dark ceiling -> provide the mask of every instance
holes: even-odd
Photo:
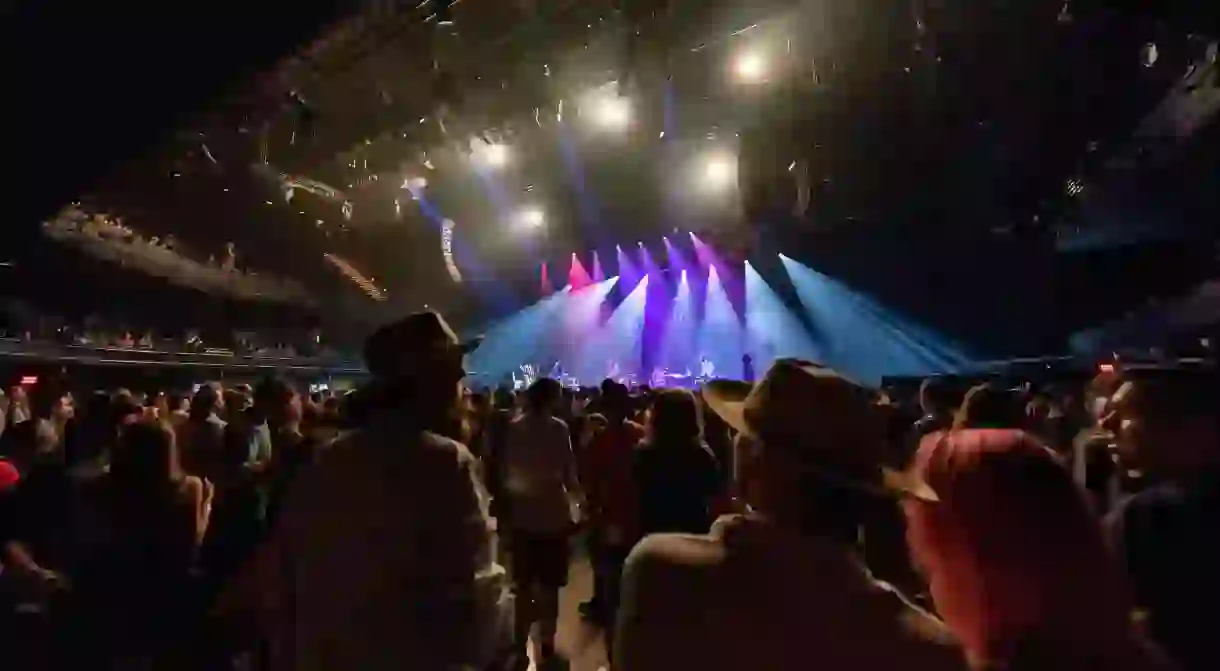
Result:
[[[214,3],[182,13],[172,6],[128,10],[51,2],[5,15],[11,63],[38,64],[17,69],[12,164],[19,166],[13,221],[20,240],[36,234],[35,221],[82,192],[128,216],[140,230],[177,236],[202,249],[234,239],[250,263],[328,288],[340,281],[321,255],[338,252],[388,288],[395,306],[441,305],[475,321],[489,312],[487,285],[509,287],[525,301],[545,260],[564,275],[570,255],[659,237],[675,229],[695,230],[734,253],[756,255],[782,249],[947,329],[999,332],[1018,305],[1047,324],[1008,349],[1037,349],[1136,300],[1156,276],[1169,292],[1209,271],[1198,246],[1174,245],[1173,239],[1215,237],[1216,118],[1172,142],[1144,137],[1176,97],[1193,102],[1197,92],[1179,90],[1186,72],[1206,59],[1218,12],[1199,3],[925,0],[813,1],[463,0],[452,7],[453,28],[438,27],[433,3],[280,3],[275,7]],[[574,113],[581,95],[616,80],[633,103],[632,129],[623,136],[592,132]],[[730,201],[691,194],[682,176],[710,147],[738,153],[740,194]],[[743,49],[763,48],[777,68],[761,86],[732,85],[729,64]],[[470,166],[471,136],[505,142],[513,150],[512,165],[486,179]],[[1140,254],[1114,249],[1150,213],[1179,236]],[[526,239],[509,233],[504,221],[521,205],[539,205],[548,214],[545,235]],[[466,281],[449,280],[441,250],[440,218],[452,218]],[[320,197],[298,187],[287,202],[278,173],[309,178],[343,191],[342,199]],[[1097,297],[1088,283],[1090,262],[1127,274]],[[400,185],[407,177],[426,177],[431,219]],[[1097,251],[1068,255],[1055,250],[1091,232]],[[988,276],[991,295],[974,295],[978,276]],[[793,212],[801,189],[807,189],[809,206]],[[1158,59],[1149,64],[1147,44],[1157,44]]]

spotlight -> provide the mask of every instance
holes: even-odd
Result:
[[[735,72],[738,79],[743,82],[748,83],[757,83],[762,81],[766,78],[768,66],[766,59],[760,52],[746,52],[737,59],[735,66]]]
[[[484,162],[491,167],[498,168],[505,166],[509,160],[509,151],[507,146],[499,143],[487,144],[482,154]]]
[[[435,14],[437,26],[449,26],[454,24],[451,13],[451,7],[453,0],[436,0],[436,9]]]
[[[626,99],[619,97],[608,97],[597,102],[595,110],[595,118],[598,124],[609,129],[620,130],[629,125],[631,114],[630,104]]]
[[[728,187],[735,178],[736,170],[736,158],[726,155],[716,155],[709,159],[704,171],[704,180],[707,187],[715,189],[722,189]]]
[[[529,229],[536,229],[542,227],[545,223],[545,214],[541,209],[534,207],[530,207],[522,210],[517,217],[519,224],[523,227]]]

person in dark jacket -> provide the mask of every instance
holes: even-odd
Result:
[[[649,417],[646,440],[635,454],[633,477],[639,492],[639,530],[642,536],[657,533],[706,533],[710,527],[713,503],[720,491],[719,465],[704,440],[702,415],[699,403],[691,392],[681,389],[665,389],[657,392]]]

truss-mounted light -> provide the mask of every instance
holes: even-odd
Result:
[[[454,0],[434,0],[436,7],[435,14],[436,24],[439,26],[450,26],[454,24],[451,7]]]

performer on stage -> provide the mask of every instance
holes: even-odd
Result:
[[[607,371],[606,378],[617,381],[621,374],[621,370],[618,361],[612,359],[607,362]]]
[[[666,377],[665,370],[660,367],[655,367],[651,377],[651,385],[656,388],[666,387]]]
[[[531,364],[524,364],[519,367],[523,374],[522,387],[529,387],[537,379],[536,370]]]
[[[715,364],[705,356],[701,357],[700,368],[700,377],[707,379],[714,377],[715,371]]]

